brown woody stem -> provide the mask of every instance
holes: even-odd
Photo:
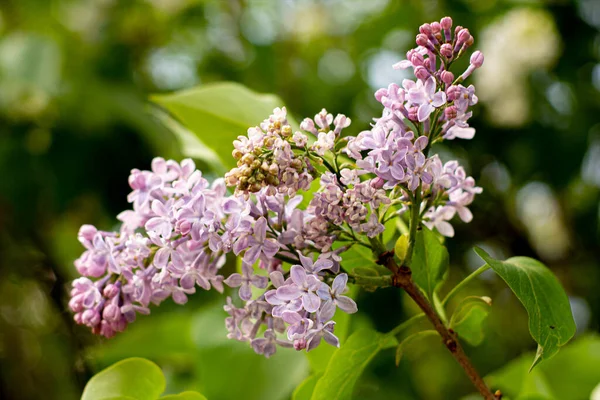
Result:
[[[447,328],[434,308],[414,282],[411,275],[411,271],[407,266],[398,267],[392,252],[385,252],[379,258],[378,263],[385,266],[394,273],[392,280],[393,286],[404,289],[407,294],[413,299],[433,325],[435,329],[442,338],[444,344],[464,370],[475,387],[481,394],[485,400],[497,400],[501,399],[502,395],[500,391],[492,392],[485,383],[468,358],[458,340],[457,334],[451,329]]]

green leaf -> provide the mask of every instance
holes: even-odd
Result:
[[[94,376],[90,380],[87,384],[82,395],[82,400],[105,400],[119,398],[129,398],[139,400],[155,400],[164,391],[166,383],[161,369],[155,364],[148,360],[140,358],[130,358],[119,362],[105,369]]]
[[[475,251],[508,285],[527,310],[529,317],[529,329],[532,336],[538,344],[538,350],[530,369],[534,368],[539,362],[550,358],[557,353],[560,347],[564,345],[574,336],[576,329],[568,298],[558,280],[547,267],[537,260],[525,257],[514,257],[504,261],[495,260],[481,249],[476,247]]]
[[[228,316],[223,310],[223,305],[219,302],[212,307],[204,311],[193,323],[194,338],[199,350],[195,355],[197,378],[199,382],[198,390],[204,394],[208,399],[281,400],[289,398],[294,388],[308,376],[309,366],[305,355],[292,349],[278,348],[276,354],[268,359],[261,355],[256,354],[249,344],[227,339],[227,331],[223,320]]]
[[[193,359],[192,353],[195,348],[191,333],[193,316],[182,310],[182,312],[175,311],[151,316],[150,318],[142,317],[128,328],[126,333],[117,336],[108,341],[93,347],[86,354],[101,365],[109,365],[125,357],[139,356],[160,361],[178,359]],[[155,345],[160,342],[160,346]]]
[[[318,381],[311,400],[339,400],[350,399],[356,382],[368,364],[375,356],[381,350],[397,343],[393,337],[381,334],[372,330],[367,329],[365,330],[360,330],[351,335],[345,345],[338,350],[333,356],[328,365],[323,376]]]
[[[317,383],[321,376],[321,374],[317,374],[315,375],[311,375],[304,380],[294,391],[292,396],[292,400],[310,400],[312,396]]]
[[[492,300],[488,297],[481,297],[471,296],[464,299],[453,314],[450,323],[450,327],[458,333],[459,337],[463,339],[473,346],[477,346],[481,344],[484,338],[483,324],[489,313]]]
[[[325,370],[331,358],[339,349],[330,345],[324,344],[305,354],[309,362],[312,371],[322,374]],[[337,309],[333,319],[336,322],[335,327],[335,333],[340,341],[341,346],[344,346],[350,330],[351,320],[351,315]],[[355,298],[359,288],[355,285],[351,285],[349,292],[345,294],[351,298]]]
[[[161,396],[159,400],[207,400],[205,396],[204,396],[199,393],[190,391],[186,391],[179,394],[167,395],[162,397]]]
[[[396,366],[399,366],[401,360],[404,353],[405,347],[415,341],[429,336],[436,336],[438,335],[437,331],[433,330],[427,330],[421,331],[408,336],[404,339],[402,341],[396,348],[395,361]]]
[[[359,267],[364,268],[376,267],[377,265],[375,259],[371,250],[363,246],[354,244],[350,249],[346,251],[341,254],[342,259],[341,266],[346,272],[351,273],[354,269]]]
[[[528,372],[531,354],[526,354],[512,361],[499,370],[486,377],[488,384],[495,389],[500,389],[504,395],[514,399],[549,398],[554,399],[587,400],[600,380],[600,338],[597,334],[584,337],[581,337],[564,347],[561,352],[532,371]]]
[[[433,294],[436,289],[443,280],[448,269],[449,257],[447,249],[440,241],[439,237],[434,232],[423,226],[417,233],[410,267],[411,267],[413,279],[425,292],[431,301],[433,298]]]
[[[256,126],[270,115],[274,108],[283,106],[283,102],[277,96],[269,94],[259,94],[239,84],[230,82],[222,82],[220,83],[209,84],[165,95],[155,95],[151,97],[152,101],[166,109],[181,122],[184,126],[195,134],[201,142],[216,153],[226,168],[232,168],[237,164],[231,154],[233,148],[231,143],[240,135],[245,135],[248,128]]]

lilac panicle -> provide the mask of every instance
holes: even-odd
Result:
[[[356,302],[346,295],[348,276],[342,272],[344,252],[353,246],[376,247],[372,243],[382,242],[386,222],[416,208],[423,224],[445,236],[454,236],[451,220],[456,216],[466,223],[474,217],[468,207],[482,190],[456,161],[442,162],[438,156],[428,154],[432,144],[445,140],[473,138],[476,130],[469,125],[473,107],[478,101],[474,87],[461,85],[485,61],[482,53],[475,50],[465,71],[453,73],[447,67],[465,54],[475,41],[467,29],[453,26],[453,20],[446,16],[441,21],[421,25],[415,46],[394,68],[411,69],[415,77],[377,90],[374,98],[384,106],[381,116],[366,130],[353,137],[343,132],[352,123],[343,113],[335,116],[324,109],[301,122],[299,131],[292,128],[285,108],[276,108],[272,115],[233,142],[233,154],[238,166],[210,184],[190,159],[178,162],[155,157],[149,171],[132,170],[129,180],[132,191],[127,198],[133,207],[117,215],[122,224],[118,231],[102,231],[88,224],[81,227],[78,238],[86,250],[74,263],[81,276],[73,282],[69,304],[77,323],[89,326],[94,333],[109,337],[124,330],[140,314],[149,314],[151,304],[157,305],[169,298],[181,305],[198,289],[224,291],[224,284],[235,289],[233,297],[227,297],[225,323],[229,338],[246,342],[258,353],[270,358],[280,346],[309,351],[323,342],[339,347],[333,318],[338,308],[347,313],[357,312]],[[241,270],[226,277],[221,272],[228,252],[242,258]],[[319,187],[303,201],[314,180]],[[233,196],[227,192],[227,186],[235,188]]]

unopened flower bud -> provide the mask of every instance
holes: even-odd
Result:
[[[444,43],[440,48],[440,52],[443,56],[447,58],[451,58],[453,55],[453,48],[451,44],[447,43]]]
[[[430,74],[428,70],[425,67],[421,66],[417,66],[414,71],[415,76],[419,79],[423,81],[427,80],[429,78]]]
[[[109,299],[110,299],[116,296],[120,291],[119,287],[114,284],[110,283],[105,286],[105,287],[103,291],[103,296]]]
[[[447,30],[451,29],[452,25],[453,22],[451,18],[447,16],[447,17],[442,18],[440,21],[440,25],[442,29]]]
[[[453,101],[457,99],[460,95],[460,89],[458,86],[454,85],[452,86],[450,86],[446,91],[448,101]]]
[[[454,75],[452,72],[445,70],[441,72],[440,77],[442,81],[448,85],[450,85],[454,80]]]
[[[417,121],[418,119],[418,107],[414,106],[408,109],[408,116],[411,121]]]
[[[463,29],[458,33],[457,38],[457,43],[462,44],[469,40],[471,37],[470,33],[468,29]]]
[[[457,110],[455,106],[448,106],[444,111],[446,119],[449,120],[453,119],[457,117]]]
[[[236,149],[235,148],[232,152],[232,156],[237,160],[240,160],[238,159],[242,158],[243,154],[240,150]]]
[[[470,64],[478,68],[482,66],[484,61],[484,57],[482,52],[480,51],[476,51],[471,55],[470,60]]]
[[[427,23],[420,25],[419,31],[421,34],[428,35],[432,33],[431,25]]]
[[[283,137],[289,137],[292,133],[292,129],[290,125],[286,125],[281,128],[281,133]]]
[[[440,23],[436,21],[431,23],[431,28],[432,34],[436,35],[440,33],[441,31],[441,27]]]
[[[420,34],[416,36],[416,44],[420,46],[427,47],[429,41],[426,35],[422,34]]]

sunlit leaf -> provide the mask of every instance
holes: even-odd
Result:
[[[165,379],[161,370],[156,364],[148,360],[140,358],[131,358],[119,362],[103,370],[90,379],[85,388],[82,396],[82,400],[105,400],[119,398],[130,398],[138,400],[156,400],[166,387]]]
[[[181,122],[184,126],[195,134],[202,143],[215,152],[227,169],[235,166],[235,160],[231,154],[233,141],[240,135],[245,135],[248,128],[256,126],[270,115],[275,107],[283,107],[283,102],[275,95],[257,93],[240,84],[229,82],[208,84],[170,94],[152,96],[151,100],[166,109]]]
[[[315,375],[311,375],[304,380],[294,391],[292,396],[292,400],[310,400],[312,396],[317,383],[321,376],[321,374],[317,374]]]
[[[183,392],[179,394],[167,395],[162,397],[161,396],[159,400],[207,400],[205,396],[201,395],[200,393],[188,391],[189,392]]]
[[[539,261],[525,257],[514,257],[504,261],[495,260],[481,249],[475,248],[476,252],[508,285],[527,310],[529,317],[529,329],[532,336],[538,344],[538,350],[531,368],[543,360],[548,359],[557,353],[560,347],[564,345],[574,336],[576,329],[567,295],[558,280],[550,270]]]

